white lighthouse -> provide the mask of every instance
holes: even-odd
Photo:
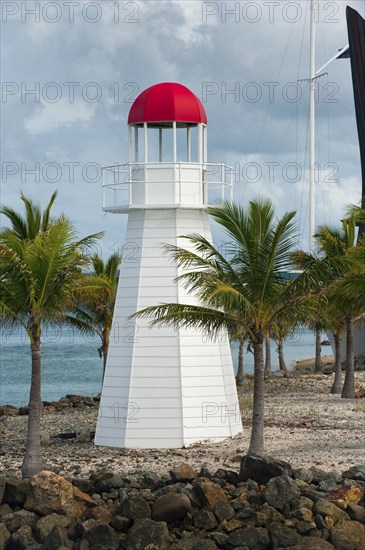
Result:
[[[130,448],[176,448],[207,440],[216,441],[236,435],[242,428],[228,336],[224,334],[212,341],[196,329],[153,328],[146,319],[131,320],[130,316],[141,309],[163,303],[198,303],[175,279],[182,272],[164,252],[162,246],[167,243],[186,248],[190,246],[180,235],[198,233],[211,241],[211,235],[206,209],[211,199],[224,198],[226,191],[231,192],[232,182],[226,181],[231,170],[225,164],[207,164],[207,121],[204,108],[199,99],[185,86],[175,83],[160,83],[147,89],[139,95],[131,107],[128,120],[129,164],[104,168],[103,209],[108,212],[129,214],[113,322],[113,326],[103,386],[95,439],[96,445]]]

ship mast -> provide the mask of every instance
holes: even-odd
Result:
[[[309,205],[309,242],[310,252],[314,253],[314,248],[315,242],[314,238],[315,228],[315,148],[315,98],[316,76],[315,59],[316,36],[315,9],[315,0],[311,0],[310,5],[311,18],[310,19],[310,110],[309,133],[310,152],[309,165],[310,178]]]

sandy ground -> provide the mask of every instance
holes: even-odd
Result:
[[[295,467],[308,467],[315,466],[323,470],[345,471],[349,466],[365,462],[365,399],[348,400],[329,394],[334,375],[294,374],[288,379],[274,377],[266,382],[266,416],[265,441],[267,454],[288,461]],[[44,446],[44,456],[47,468],[53,468],[62,475],[86,475],[91,471],[106,467],[125,474],[130,474],[143,470],[162,474],[185,461],[198,470],[203,466],[208,468],[213,472],[221,467],[238,471],[240,458],[247,453],[249,440],[252,403],[252,377],[247,377],[239,392],[244,430],[242,434],[232,439],[213,444],[198,444],[185,449],[169,450],[138,450],[97,447],[92,444],[71,440],[51,439],[51,443]],[[0,472],[19,475],[25,439],[26,417],[0,417]],[[94,408],[83,411],[75,410],[64,413],[45,414],[42,419],[43,428],[50,436],[83,428],[94,430],[97,412]],[[356,381],[358,387],[365,387],[365,372],[357,372]],[[298,363],[301,372],[310,365],[310,360]]]

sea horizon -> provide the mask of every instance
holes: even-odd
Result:
[[[55,401],[68,394],[95,396],[99,394],[102,388],[103,360],[99,357],[97,349],[101,345],[98,336],[83,335],[69,327],[49,328],[43,332],[42,345],[42,401]],[[31,359],[29,342],[24,331],[18,330],[11,332],[2,332],[0,350],[0,405],[27,406],[29,399],[31,372]],[[315,346],[314,333],[306,329],[298,329],[291,338],[286,341],[284,349],[287,366],[289,370],[294,367],[295,361],[314,357]],[[244,354],[244,374],[253,374],[253,354],[247,351],[246,343]],[[238,343],[231,343],[232,361],[236,373],[238,363]],[[272,366],[273,372],[279,368],[275,342],[272,342],[271,350]],[[330,355],[332,350],[328,348]]]

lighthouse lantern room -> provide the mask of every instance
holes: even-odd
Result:
[[[207,163],[207,120],[204,108],[199,99],[185,86],[175,83],[161,83],[148,88],[137,97],[130,110],[128,120],[128,135],[129,163],[104,167],[103,208],[106,212],[129,213],[108,355],[95,438],[96,445],[132,448],[169,448],[182,447],[203,440],[218,440],[236,435],[242,428],[228,336],[224,331],[214,340],[194,328],[152,327],[146,319],[131,319],[131,315],[146,307],[166,303],[198,304],[197,298],[189,293],[176,279],[183,271],[164,253],[163,244],[171,244],[192,250],[192,244],[180,235],[198,233],[212,241],[206,208],[210,202],[231,197],[233,170],[225,164]]]

